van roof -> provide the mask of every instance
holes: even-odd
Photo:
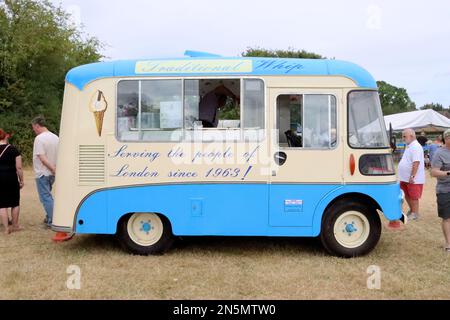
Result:
[[[349,62],[336,60],[318,59],[265,58],[247,57],[224,58],[220,57],[197,57],[193,58],[158,59],[144,60],[127,60],[95,63],[79,66],[69,71],[65,80],[81,90],[89,83],[100,78],[121,77],[152,76],[164,77],[187,76],[304,76],[343,76],[351,79],[361,88],[377,89],[376,82],[369,72],[357,65]]]

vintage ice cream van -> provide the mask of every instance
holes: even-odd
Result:
[[[349,257],[366,254],[376,246],[382,231],[381,215],[390,220],[402,219],[402,195],[396,176],[375,82],[372,76],[361,67],[344,61],[267,58],[223,58],[194,52],[184,58],[131,61],[103,62],[76,67],[67,74],[62,114],[55,194],[53,230],[78,234],[116,234],[125,248],[136,254],[155,254],[167,251],[176,236],[246,236],[319,237],[327,251],[335,255]]]

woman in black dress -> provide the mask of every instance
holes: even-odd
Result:
[[[24,182],[22,168],[22,161],[20,153],[16,148],[8,143],[9,135],[0,128],[0,219],[5,227],[5,233],[8,234],[12,232],[21,230],[19,223],[19,217],[20,209],[19,205],[20,201],[20,189],[24,186]],[[12,227],[9,227],[8,208],[11,208],[12,222]]]

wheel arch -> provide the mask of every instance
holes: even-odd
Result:
[[[341,188],[324,197],[317,206],[314,213],[313,220],[313,236],[319,236],[321,231],[322,223],[326,210],[336,203],[340,201],[348,199],[354,202],[359,202],[371,208],[376,212],[382,209],[379,203],[373,198],[369,195],[360,192],[354,191],[350,191],[344,192]]]
[[[92,192],[85,196],[80,203],[74,215],[74,229],[77,234],[117,234],[120,222],[125,218],[134,213],[154,213],[166,219],[173,230],[174,226],[173,221],[170,217],[172,211],[166,206],[162,205],[162,202],[157,202],[150,205],[146,199],[143,194],[136,195],[133,191],[142,189],[135,187],[122,187],[116,188],[99,189]],[[129,199],[129,201],[123,201],[123,199]],[[82,225],[78,222],[82,220]]]

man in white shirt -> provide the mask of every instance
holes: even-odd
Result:
[[[406,143],[406,147],[403,155],[398,167],[398,174],[401,188],[405,194],[405,199],[409,206],[410,210],[407,217],[417,221],[419,215],[419,201],[421,197],[425,180],[424,155],[423,149],[419,142],[416,140],[416,136],[414,130],[410,129],[403,130],[403,139]]]
[[[38,117],[32,120],[32,128],[36,135],[34,142],[33,153],[33,166],[35,174],[37,188],[41,202],[46,212],[46,217],[45,222],[47,227],[51,227],[53,214],[53,207],[54,203],[51,191],[55,180],[55,176],[57,156],[57,152],[59,141],[58,136],[49,131],[46,126],[44,117]]]

